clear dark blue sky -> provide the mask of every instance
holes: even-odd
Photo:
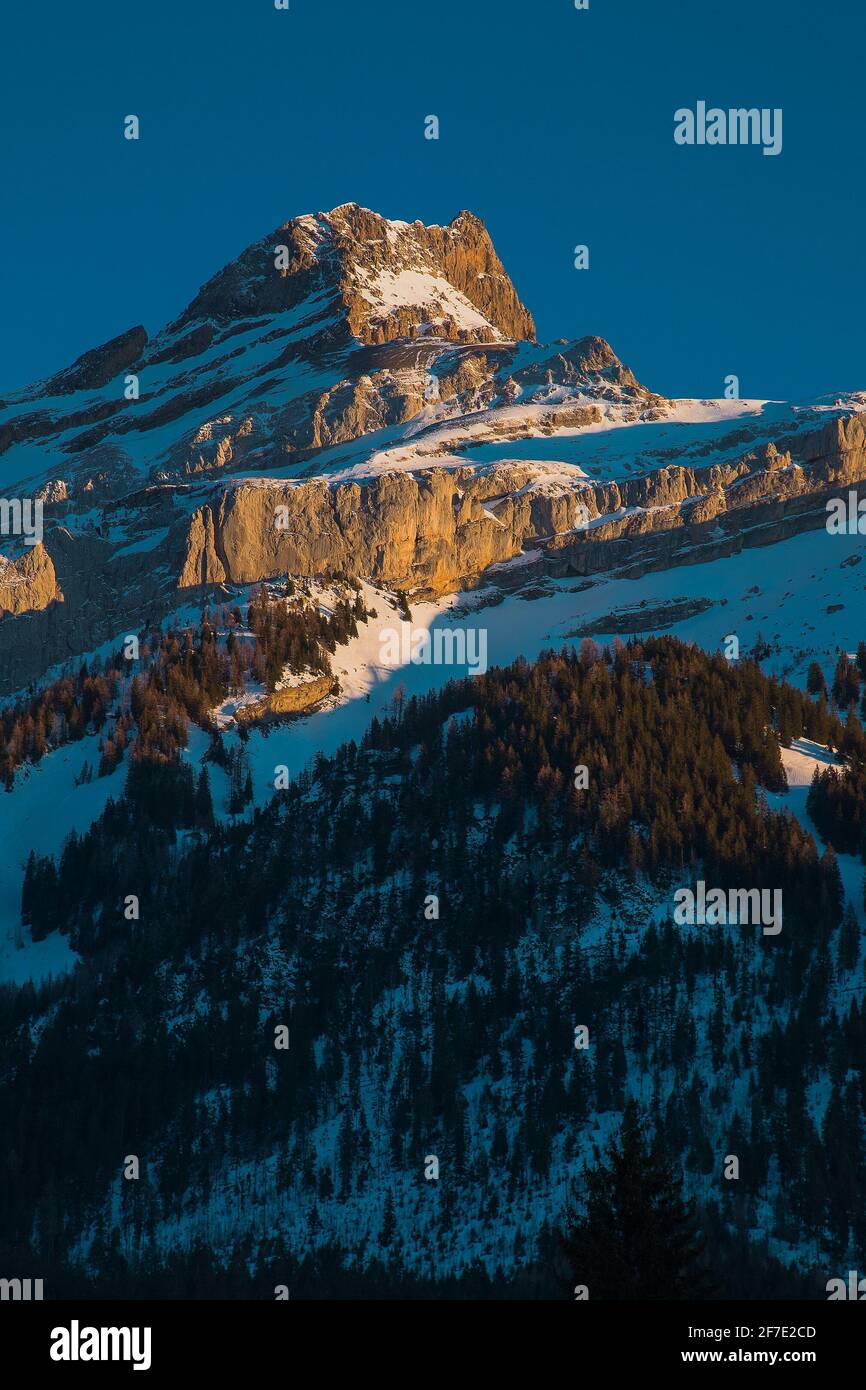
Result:
[[[861,0],[594,0],[585,13],[566,0],[297,0],[284,13],[267,0],[43,1],[5,11],[0,99],[0,393],[64,365],[81,352],[139,321],[155,332],[220,265],[289,216],[354,200],[393,217],[445,222],[465,206],[482,216],[544,339],[602,334],[647,384],[670,395],[719,395],[728,372],[739,375],[742,395],[801,398],[837,389],[866,388],[863,273],[866,4]],[[784,149],[775,159],[754,148],[680,148],[673,142],[673,112],[700,99],[719,106],[783,107]],[[140,142],[122,139],[122,118],[132,112],[142,119]],[[441,118],[439,143],[423,139],[423,119],[432,112]],[[590,245],[591,271],[574,271],[572,247]]]

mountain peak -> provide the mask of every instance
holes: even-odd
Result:
[[[535,339],[534,323],[500,261],[483,221],[465,209],[446,226],[391,220],[352,201],[325,212],[296,216],[251,246],[207,282],[169,331],[174,332],[207,319],[220,321],[304,309],[341,321],[353,336],[367,345],[401,338],[428,338],[473,343]]]

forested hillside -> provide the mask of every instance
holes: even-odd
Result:
[[[13,787],[16,770],[25,762],[38,763],[47,752],[96,732],[100,737],[99,776],[111,774],[122,759],[129,740],[135,735],[135,759],[157,760],[172,757],[186,744],[188,720],[215,732],[213,708],[231,694],[241,694],[252,684],[271,691],[286,672],[331,673],[330,656],[338,646],[357,634],[357,622],[369,616],[358,591],[358,582],[341,576],[328,576],[334,612],[325,615],[309,595],[310,585],[296,585],[290,578],[278,587],[255,586],[243,614],[240,605],[218,604],[214,610],[204,610],[197,624],[151,631],[127,640],[127,647],[114,652],[109,659],[83,662],[75,675],[62,675],[37,692],[0,709],[0,775],[8,791]]]
[[[441,694],[409,702],[276,795],[246,823],[215,824],[207,793],[176,750],[136,758],[101,819],[54,860],[30,863],[24,902],[30,920],[62,928],[84,959],[74,975],[41,989],[0,994],[2,1164],[0,1227],[17,1256],[51,1269],[56,1284],[77,1289],[271,1297],[276,1283],[303,1292],[571,1296],[556,1237],[581,1189],[581,1168],[635,1098],[695,1197],[717,1287],[728,1296],[823,1295],[826,1278],[866,1254],[866,1220],[859,1197],[866,1179],[866,980],[857,922],[845,905],[835,854],[765,799],[786,786],[779,746],[804,735],[844,753],[846,794],[861,802],[865,740],[856,715],[765,676],[753,661],[735,665],[665,637],[600,651],[593,642],[448,686]],[[674,925],[674,892],[701,879],[724,888],[781,889],[784,929],[769,936],[757,925]],[[729,1155],[740,1161],[736,1180],[723,1176]]]

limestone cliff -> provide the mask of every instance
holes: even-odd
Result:
[[[824,495],[866,477],[866,427],[860,415],[834,421],[804,435],[767,444],[732,461],[700,468],[671,464],[641,477],[602,483],[561,481],[552,486],[539,465],[504,463],[482,470],[469,466],[389,473],[361,482],[329,483],[321,478],[300,484],[259,480],[239,484],[196,511],[189,524],[178,582],[179,588],[226,582],[242,584],[281,574],[314,575],[338,568],[398,588],[446,592],[492,565],[512,558],[528,545],[549,551],[560,570],[572,565],[576,573],[621,564],[647,535],[664,533],[669,557],[686,546],[691,529],[715,523],[719,537],[752,525],[754,509],[773,509],[781,516],[788,504],[811,498],[814,505],[791,507],[791,514],[824,524]]]

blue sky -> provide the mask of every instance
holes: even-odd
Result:
[[[721,395],[727,374],[737,374],[742,395],[793,398],[866,386],[863,303],[864,176],[866,9],[861,0],[592,0],[584,13],[565,0],[295,0],[285,13],[268,0],[148,0],[147,5],[90,0],[84,7],[48,0],[5,13],[0,94],[0,305],[0,393],[46,373],[138,321],[155,332],[212,273],[252,241],[295,214],[354,200],[392,217],[446,222],[465,206],[482,215],[543,339],[600,333],[648,386],[671,395]],[[784,148],[776,159],[752,147],[687,148],[675,146],[673,112],[702,98],[711,105],[783,108]],[[122,139],[122,120],[130,112],[141,118],[140,142]],[[572,268],[576,243],[590,245],[590,271]],[[440,141],[423,139],[424,116],[440,117]]]

